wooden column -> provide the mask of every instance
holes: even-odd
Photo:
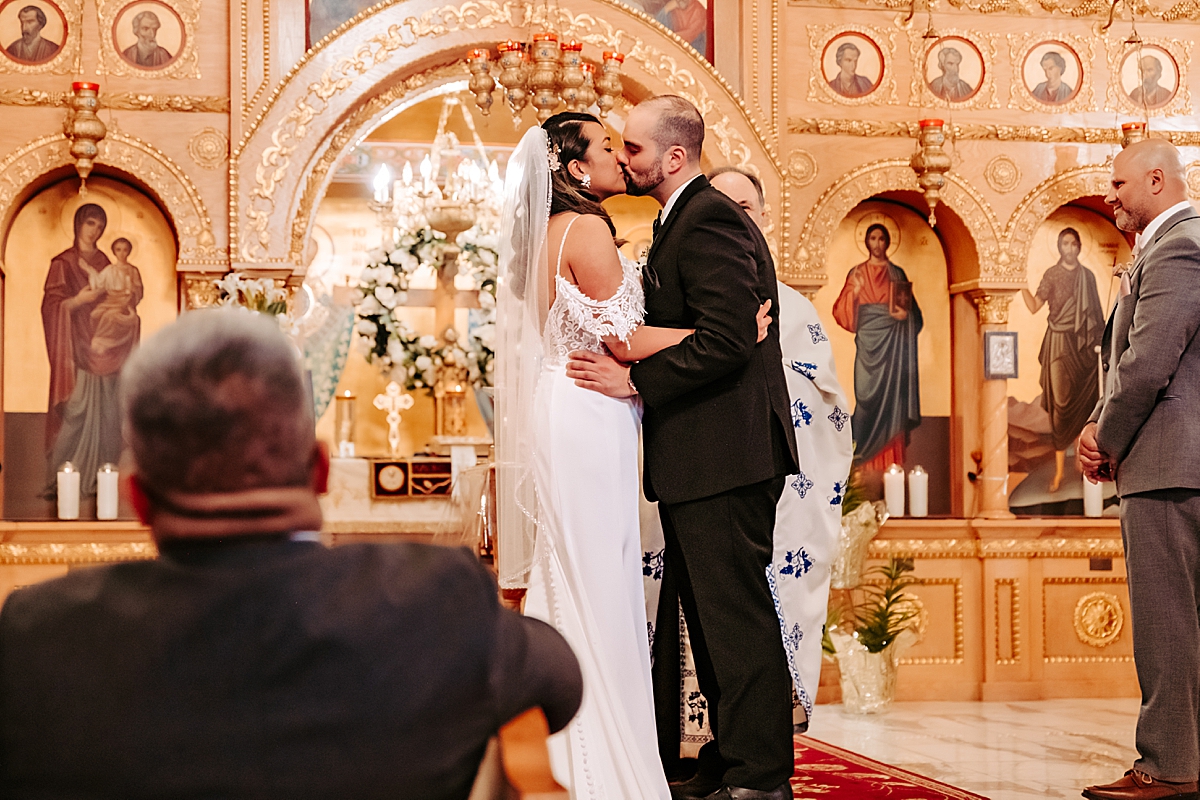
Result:
[[[983,378],[979,396],[979,438],[982,460],[977,486],[977,516],[989,519],[1006,519],[1014,517],[1008,506],[1008,451],[1007,380]],[[978,313],[982,341],[988,332],[1005,330],[1008,322],[1008,310],[1012,297],[1012,291],[977,290],[969,293]]]

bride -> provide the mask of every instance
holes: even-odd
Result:
[[[599,201],[625,192],[625,182],[604,126],[592,115],[570,112],[558,114],[525,134],[509,162],[506,178],[500,265],[496,396],[500,531],[498,565],[502,587],[528,584],[524,613],[548,621],[564,635],[580,660],[585,686],[582,707],[570,726],[550,739],[551,759],[556,779],[571,790],[571,798],[670,798],[657,748],[642,577],[638,500],[639,407],[635,399],[614,399],[579,387],[564,374],[567,355],[573,350],[610,351],[622,360],[636,361],[680,342],[693,331],[642,326],[644,296],[638,266],[618,252],[614,225]],[[760,341],[768,323],[765,309],[759,312]]]

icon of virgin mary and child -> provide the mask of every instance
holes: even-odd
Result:
[[[120,369],[140,339],[140,319],[135,311],[144,294],[141,272],[129,260],[133,247],[129,239],[117,238],[111,245],[114,262],[97,245],[107,226],[107,214],[101,206],[90,202],[79,207],[74,216],[73,246],[53,257],[45,284],[41,310],[50,369],[49,401],[46,422],[46,444],[49,455],[47,496],[55,495],[54,474],[68,461],[81,473],[81,494],[96,495],[97,471],[104,463],[118,463],[122,448],[118,385]]]

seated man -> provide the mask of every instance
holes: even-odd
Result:
[[[230,310],[189,312],[131,355],[122,375],[124,432],[135,461],[131,499],[161,550],[159,559],[74,571],[66,577],[14,592],[0,612],[0,795],[9,798],[466,798],[490,736],[522,710],[541,705],[553,730],[564,728],[580,704],[582,685],[578,664],[565,641],[551,627],[500,608],[493,579],[468,552],[418,544],[357,544],[329,549],[314,541],[322,520],[316,497],[326,486],[329,456],[314,440],[312,405],[294,350],[272,319]]]

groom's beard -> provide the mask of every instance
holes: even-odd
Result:
[[[626,184],[626,193],[631,196],[646,196],[662,183],[664,179],[661,162],[656,162],[650,171],[641,175],[632,172],[625,168],[622,169]]]

